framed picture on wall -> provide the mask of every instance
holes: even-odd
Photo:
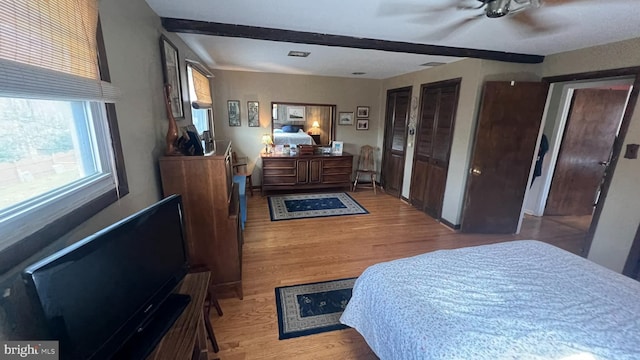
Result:
[[[258,127],[260,126],[259,115],[259,102],[257,101],[248,101],[247,104],[248,122],[248,126],[251,127]]]
[[[369,106],[358,106],[357,109],[356,113],[358,118],[368,118],[369,116]]]
[[[176,47],[163,35],[160,37],[161,57],[162,61],[163,79],[165,84],[171,85],[169,97],[173,118],[184,118],[183,106],[180,76],[180,71],[178,51]]]
[[[305,122],[305,107],[303,106],[288,106],[287,109],[287,120],[290,122]]]
[[[240,101],[236,100],[228,100],[228,112],[229,126],[241,126],[240,109]]]
[[[369,128],[369,119],[357,119],[356,128],[356,130],[368,130]]]
[[[338,120],[338,124],[341,125],[353,125],[354,112],[339,112]]]

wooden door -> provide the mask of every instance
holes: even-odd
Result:
[[[320,159],[312,159],[310,160],[309,161],[309,182],[312,183],[319,183],[321,182],[321,178],[322,160]]]
[[[515,233],[519,221],[521,209],[534,154],[549,84],[533,82],[486,82],[484,87],[469,175],[467,184],[461,229],[464,232],[489,233]]]
[[[420,113],[417,125],[416,144],[413,164],[410,199],[412,205],[437,219],[441,217],[442,206],[446,182],[454,123],[458,100],[458,92],[460,79],[424,85],[421,88]]]
[[[391,195],[397,197],[401,197],[404,168],[407,130],[411,96],[411,87],[389,90],[387,96],[387,103],[385,123],[385,130],[383,154],[383,158],[381,172],[381,182],[386,192]]]
[[[296,163],[297,179],[296,183],[299,184],[304,184],[308,183],[309,167],[309,161],[307,160],[298,160]]]
[[[628,94],[627,90],[582,89],[575,90],[559,154],[545,211],[545,215],[591,215],[594,209],[596,197],[607,167],[617,133],[624,112]]]

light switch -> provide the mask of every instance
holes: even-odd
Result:
[[[626,151],[624,157],[624,158],[631,159],[637,159],[638,157],[638,153],[640,146],[639,144],[627,144]]]

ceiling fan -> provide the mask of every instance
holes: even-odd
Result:
[[[549,18],[540,16],[535,10],[541,7],[561,5],[584,0],[455,0],[447,6],[432,9],[431,12],[438,12],[448,10],[455,8],[459,10],[482,10],[481,12],[453,23],[431,34],[430,38],[443,38],[471,23],[482,18],[503,18],[513,24],[522,28],[529,34],[541,34],[555,30],[560,26],[559,23],[553,22]]]
[[[484,8],[484,16],[491,18],[497,18],[512,14],[531,8],[537,8],[541,6],[541,0],[476,0],[481,3],[479,6],[470,8],[479,9]],[[470,7],[463,7],[459,6],[459,8],[468,8]]]

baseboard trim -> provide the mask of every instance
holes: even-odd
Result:
[[[444,225],[454,230],[458,230],[461,228],[461,224],[455,225],[443,218],[442,217],[439,221]]]

